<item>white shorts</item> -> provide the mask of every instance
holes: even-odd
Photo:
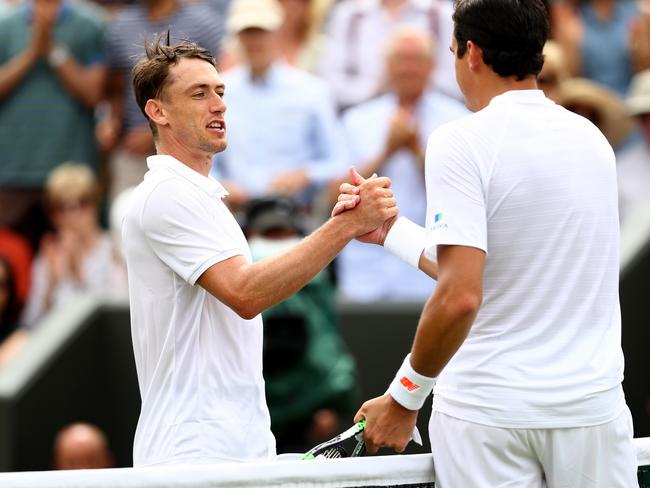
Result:
[[[513,429],[492,427],[465,421],[434,411],[429,422],[429,431],[435,467],[437,488],[541,488],[627,488],[638,487],[636,452],[632,442],[633,434],[631,415],[627,406],[623,413],[616,419],[606,424],[588,427],[556,429]]]

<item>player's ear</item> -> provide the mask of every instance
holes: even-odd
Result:
[[[472,41],[470,39],[467,43],[467,53],[469,64],[469,68],[473,71],[477,70],[483,63],[482,51],[480,47]]]
[[[158,125],[167,125],[168,122],[166,116],[165,112],[160,101],[156,99],[149,99],[146,104],[144,110],[150,120],[154,123]]]

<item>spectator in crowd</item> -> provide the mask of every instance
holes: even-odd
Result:
[[[617,163],[617,170],[619,189],[619,209],[621,224],[624,224],[626,218],[639,204],[650,202],[650,69],[634,76],[631,85],[630,95],[626,100],[629,115],[636,117],[643,136],[641,140],[621,153]]]
[[[0,209],[11,214],[2,216],[3,223],[13,228],[20,225],[30,210],[41,205],[42,187],[49,171],[66,160],[84,161],[93,167],[97,162],[97,151],[94,134],[94,108],[102,98],[106,74],[103,20],[96,15],[97,9],[83,4],[56,0],[36,0],[23,2],[0,14],[0,153],[2,157],[0,165]]]
[[[267,400],[278,452],[303,452],[314,445],[334,436],[353,415],[355,404],[359,397],[356,366],[339,333],[334,286],[327,267],[297,293],[263,313],[264,325],[263,367]],[[254,262],[277,255],[297,244],[304,237],[303,225],[299,218],[299,209],[291,199],[271,197],[251,201],[246,210],[245,230]],[[319,378],[315,383],[311,378]]]
[[[571,75],[593,80],[615,91],[623,97],[626,93],[636,65],[649,62],[634,56],[635,53],[647,58],[646,50],[632,49],[644,40],[640,37],[647,30],[640,27],[648,20],[640,15],[637,2],[629,0],[580,0],[574,3],[564,0],[558,0],[552,4],[553,37],[560,43],[566,54]]]
[[[140,183],[147,169],[145,157],[154,151],[153,138],[147,122],[136,103],[130,78],[131,70],[142,51],[143,39],[171,28],[172,35],[176,38],[190,39],[209,49],[214,55],[218,54],[222,36],[219,20],[211,8],[201,3],[185,3],[179,0],[146,0],[123,8],[111,21],[108,28],[109,75],[108,80],[108,112],[98,126],[97,137],[102,148],[111,152],[109,167],[111,178],[108,198],[112,201],[122,190]]]
[[[453,59],[449,54],[449,41],[452,36],[452,1],[446,0],[343,0],[334,7],[330,20],[325,53],[321,65],[321,74],[333,88],[339,106],[345,108],[373,98],[384,91],[384,60],[382,51],[386,39],[397,26],[407,23],[428,31],[433,38],[442,40],[435,48],[440,65],[431,81],[439,90],[457,98],[461,98],[455,79],[453,68]]]
[[[344,170],[347,163],[347,152],[342,131],[336,116],[334,105],[325,84],[314,76],[290,66],[281,60],[278,48],[278,33],[283,21],[282,9],[277,0],[235,0],[228,23],[230,32],[236,35],[245,55],[246,64],[233,69],[222,74],[230,108],[226,115],[229,133],[228,150],[215,155],[213,173],[224,185],[230,194],[228,201],[234,208],[241,207],[252,197],[275,194],[299,198],[309,202],[313,190],[330,181]]]
[[[44,236],[38,253],[33,263],[31,273],[31,288],[20,321],[21,327],[8,337],[0,348],[0,365],[10,360],[27,342],[42,316],[53,307],[72,299],[79,294],[90,291],[98,293],[115,292],[126,288],[126,274],[123,263],[117,257],[109,234],[101,230],[98,218],[99,188],[93,172],[83,163],[64,163],[52,171],[48,176],[45,187],[46,206],[54,231]]]
[[[99,189],[92,171],[83,164],[67,163],[61,165],[51,172],[46,183],[46,203],[54,231],[44,237],[38,254],[33,263],[31,289],[22,319],[25,326],[32,329],[45,312],[55,305],[60,304],[85,291],[106,292],[125,287],[125,270],[116,264],[114,249],[109,235],[101,230],[98,220]]]
[[[605,136],[612,147],[617,151],[628,140],[634,130],[634,125],[628,116],[622,99],[613,91],[591,80],[580,78],[569,78],[558,85],[558,102],[566,108],[586,118],[596,125]]]
[[[320,67],[320,62],[325,46],[325,38],[322,32],[323,23],[332,5],[333,0],[280,0],[284,15],[284,21],[278,32],[278,48],[281,58],[289,64],[306,71],[316,74]],[[238,44],[236,38],[233,38],[228,50],[219,62],[220,69],[225,70],[233,67],[241,62],[241,48]]]
[[[537,84],[540,89],[544,91],[545,96],[558,103],[559,101],[558,88],[561,83],[569,77],[568,70],[566,64],[564,52],[559,44],[553,41],[547,41],[544,48],[544,64],[542,69],[537,78]]]
[[[385,56],[390,92],[353,108],[345,114],[344,124],[354,163],[365,177],[377,173],[391,178],[393,191],[400,204],[400,214],[421,225],[425,223],[426,201],[424,177],[424,154],[427,137],[436,127],[469,113],[462,104],[454,99],[426,90],[434,68],[434,44],[428,32],[404,25],[395,31],[388,43]],[[356,301],[423,301],[431,295],[435,282],[426,275],[378,247],[364,245],[357,241],[350,241],[338,259],[339,285],[344,297]],[[380,267],[381,273],[373,272]]]
[[[4,256],[0,255],[0,343],[14,331],[18,324],[19,305],[17,289],[15,283],[13,269],[9,262]]]
[[[74,423],[65,427],[57,434],[54,445],[54,468],[60,470],[91,469],[113,468],[114,461],[106,436],[97,426],[86,423]]]

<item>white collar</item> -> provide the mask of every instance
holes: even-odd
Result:
[[[215,179],[210,176],[206,177],[202,175],[177,159],[169,155],[152,155],[147,158],[147,164],[149,169],[153,170],[157,168],[164,168],[169,169],[198,187],[210,196],[223,198],[228,195],[227,190]]]
[[[525,90],[510,90],[494,97],[490,102],[490,104],[507,102],[530,103],[553,103],[545,96],[543,91],[539,89],[527,89]]]

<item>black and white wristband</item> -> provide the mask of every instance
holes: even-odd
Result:
[[[384,241],[384,248],[394,255],[415,268],[419,268],[419,261],[426,242],[426,229],[403,217],[399,217],[391,228]]]
[[[394,379],[390,385],[388,392],[394,400],[405,408],[411,410],[419,410],[423,405],[436,383],[436,378],[424,376],[416,372],[412,367],[410,363],[411,354],[409,353],[404,360]]]

